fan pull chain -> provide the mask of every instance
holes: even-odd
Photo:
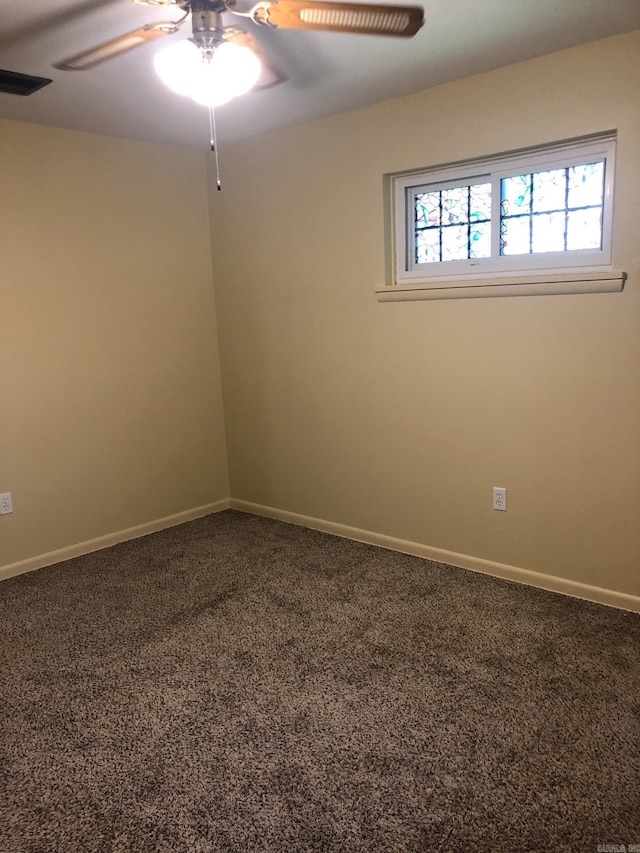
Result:
[[[217,190],[221,191],[221,186],[218,153],[217,138],[216,130],[215,113],[213,106],[209,105],[208,109],[209,113],[210,141],[211,151],[215,154],[216,176],[216,182]]]

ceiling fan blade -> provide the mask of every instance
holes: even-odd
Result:
[[[273,61],[269,54],[253,35],[242,31],[238,31],[226,39],[240,47],[248,47],[259,59],[265,74],[262,74],[258,82],[252,89],[257,90],[270,88],[278,84],[285,82],[288,78]],[[264,77],[268,79],[263,83],[259,81]]]
[[[130,50],[173,32],[177,29],[171,22],[149,24],[103,43],[95,47],[71,56],[53,66],[60,70],[86,70],[100,63],[113,58]]]
[[[424,21],[424,13],[422,8],[417,6],[402,6],[333,2],[321,0],[275,0],[262,11],[258,10],[257,22],[288,29],[316,30],[404,37],[411,37],[420,29]]]

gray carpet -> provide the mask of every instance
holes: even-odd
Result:
[[[230,511],[0,583],[2,651],[0,849],[3,853],[236,853],[462,851],[474,853],[595,852],[598,844],[640,844],[640,617],[272,521]]]

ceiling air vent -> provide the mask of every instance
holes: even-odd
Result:
[[[33,76],[15,72],[0,69],[0,92],[22,95],[30,95],[45,86],[53,81],[47,78]]]

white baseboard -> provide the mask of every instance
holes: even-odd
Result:
[[[372,545],[482,573],[546,590],[634,612],[640,612],[640,597],[516,567],[441,549],[321,519],[306,516],[284,510],[231,498],[230,508],[253,514],[264,516]]]
[[[93,539],[60,549],[25,559],[0,568],[0,581],[21,574],[99,550],[121,542],[137,538],[205,516],[214,513],[230,508],[230,501],[226,499],[217,502],[204,505]]]
[[[0,581],[5,579],[146,535],[230,508],[283,521],[372,545],[490,575],[519,583],[626,610],[640,613],[640,597],[561,578],[446,550],[284,510],[232,498],[201,506],[64,548],[0,567]]]

